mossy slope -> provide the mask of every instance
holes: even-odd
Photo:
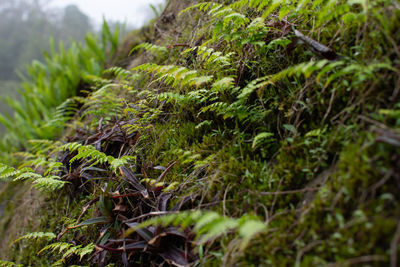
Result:
[[[400,154],[399,71],[400,13],[398,1],[216,1],[200,5],[179,15],[182,9],[196,2],[170,1],[148,38],[153,44],[144,44],[134,50],[128,69],[115,68],[107,72],[93,84],[94,89],[69,125],[69,134],[61,141],[92,145],[100,153],[87,153],[77,161],[71,159],[84,152],[70,147],[60,151],[61,142],[53,142],[37,150],[36,157],[42,156],[62,163],[60,178],[69,182],[59,193],[62,197],[55,197],[53,192],[48,203],[56,203],[57,214],[63,214],[63,221],[50,214],[37,216],[45,219],[35,231],[59,233],[69,227],[78,225],[82,205],[91,203],[82,213],[82,220],[97,217],[97,222],[69,230],[60,240],[81,246],[97,245],[91,256],[64,256],[64,264],[159,264],[184,265],[183,258],[188,264],[215,266],[348,266],[358,264],[369,266],[398,265],[400,237]],[[218,211],[186,222],[185,239],[161,238],[150,228],[154,237],[146,243],[148,249],[125,252],[113,240],[121,238],[127,230],[132,240],[144,237],[140,231],[129,223],[146,223],[144,216],[155,217],[154,224],[165,227],[172,223],[156,216],[162,214],[176,215],[177,210]],[[28,264],[37,260],[36,251],[24,251],[24,256],[10,255],[8,259]],[[165,247],[157,243],[172,244],[187,254],[182,258],[169,256]],[[140,186],[129,180],[125,167],[142,180]],[[162,211],[141,203],[161,203],[169,203]],[[128,41],[120,51],[128,51],[132,44]],[[94,166],[98,168],[86,174],[82,169]],[[48,261],[59,259],[48,253]],[[143,207],[141,215],[137,214],[138,206]]]

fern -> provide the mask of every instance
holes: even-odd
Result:
[[[120,67],[112,67],[107,69],[102,73],[108,74],[109,73],[115,75],[117,79],[121,80],[125,80],[126,79],[133,74],[129,71]]]
[[[239,232],[237,236],[241,241],[241,248],[244,248],[254,236],[267,230],[265,223],[250,215],[245,215],[238,219],[230,218],[211,211],[204,212],[199,210],[194,211],[181,212],[153,218],[145,221],[134,228],[130,229],[131,232],[153,225],[161,225],[165,227],[170,225],[179,226],[184,229],[192,225],[194,225],[193,229],[197,235],[199,243],[203,243],[213,239],[215,239],[230,232],[235,229]]]
[[[44,239],[48,241],[53,239],[57,237],[56,236],[54,233],[48,232],[32,232],[34,233],[30,233],[19,238],[12,242],[15,243],[25,239],[30,240],[39,240]]]
[[[0,179],[3,180],[7,180],[12,177],[16,175],[20,174],[20,171],[19,171],[14,168],[2,163],[0,163]]]
[[[0,267],[23,267],[23,265],[21,264],[15,264],[17,263],[1,260],[0,261]]]
[[[115,52],[117,48],[119,39],[118,28],[113,34],[106,23],[104,23],[102,31],[102,41],[91,35],[86,36],[86,47],[75,42],[66,50],[61,42],[58,50],[56,49],[53,40],[50,41],[50,53],[45,53],[43,62],[33,61],[31,65],[27,67],[27,77],[22,77],[23,81],[20,87],[20,99],[11,99],[7,100],[7,104],[13,109],[14,115],[0,114],[0,123],[4,125],[8,131],[1,145],[1,149],[4,157],[8,157],[9,154],[18,150],[23,147],[27,148],[27,140],[39,138],[44,139],[49,139],[54,138],[68,119],[73,115],[76,107],[72,100],[66,100],[76,94],[80,82],[86,80],[90,77],[100,75],[107,56],[108,51]]]
[[[133,156],[124,156],[120,158],[116,158],[109,156],[102,152],[97,150],[96,148],[91,145],[82,145],[78,143],[68,143],[59,148],[62,150],[67,151],[67,150],[71,153],[76,151],[77,153],[70,161],[71,164],[76,161],[83,160],[87,160],[91,166],[99,164],[103,164],[108,163],[112,171],[117,172],[118,168],[125,165],[130,161],[137,159]]]
[[[54,252],[63,253],[62,256],[61,260],[58,262],[62,262],[69,257],[73,255],[76,255],[80,257],[80,261],[85,256],[92,253],[95,247],[93,243],[91,243],[83,248],[82,245],[74,246],[73,244],[62,242],[59,242],[48,245],[39,251],[38,254],[40,254],[44,252],[50,250],[48,251]]]
[[[212,91],[221,92],[228,91],[229,89],[233,89],[235,80],[233,77],[224,77],[216,81],[212,84],[211,89]]]
[[[34,179],[34,187],[35,187],[43,191],[51,192],[62,188],[67,182],[61,180],[61,178],[57,176],[49,176],[45,177],[42,177]]]
[[[166,47],[148,43],[141,43],[133,48],[130,53],[131,54],[136,51],[142,49],[143,49],[152,53],[159,56],[162,56],[168,53],[168,49]]]
[[[88,145],[84,146],[79,146],[77,150],[77,155],[74,156],[70,161],[71,164],[75,162],[76,161],[84,159],[90,159],[88,160],[94,163],[91,165],[101,164],[107,162],[107,155],[104,153],[99,151],[94,147],[91,145]]]
[[[18,170],[12,167],[0,163],[0,179],[5,179],[6,177],[9,181],[12,178],[13,181],[25,180],[26,179],[33,181],[34,187],[44,191],[53,191],[62,188],[66,183],[65,181],[61,181],[60,177],[51,175],[52,173],[57,171],[61,164],[57,162],[52,162],[46,161],[43,157],[37,158],[39,159],[29,161],[30,165],[32,162],[37,163],[36,167],[42,164],[48,166],[44,177],[40,174],[33,172],[32,168],[22,167],[25,165],[21,165],[21,169]]]
[[[105,122],[110,120],[113,118],[117,118],[121,116],[123,111],[124,101],[122,97],[118,97],[119,85],[115,83],[110,83],[105,85],[99,89],[90,94],[85,103],[83,107],[85,109],[81,117],[87,117],[93,115],[98,119],[103,118]],[[98,123],[95,120],[91,123]]]
[[[56,108],[54,114],[51,119],[47,122],[46,127],[60,127],[64,125],[67,121],[71,120],[76,113],[78,108],[79,103],[84,103],[84,99],[81,97],[73,97],[66,100]]]
[[[42,178],[42,175],[38,174],[37,173],[28,171],[29,172],[23,172],[20,174],[16,174],[14,180],[15,181],[29,179],[37,179]]]
[[[272,137],[275,135],[272,133],[268,132],[264,132],[259,134],[253,139],[252,147],[253,149],[259,146],[261,143],[266,142],[271,142],[275,140]]]
[[[180,86],[180,87],[189,86],[196,86],[198,87],[202,85],[210,82],[213,80],[213,76],[199,76],[198,71],[188,69],[184,67],[181,67],[173,65],[169,65],[163,66],[155,64],[148,63],[138,66],[132,70],[147,72],[157,74],[158,79],[154,81],[162,81],[167,84],[175,87]]]
[[[259,78],[249,83],[241,92],[238,96],[238,100],[245,101],[251,93],[258,89],[262,89],[269,85],[274,86],[278,82],[293,76],[304,76],[304,78],[309,78],[314,74],[316,82],[321,82],[322,77],[326,76],[323,86],[326,87],[333,82],[347,76],[350,77],[352,83],[358,84],[370,79],[374,80],[376,72],[381,69],[394,70],[390,64],[384,63],[373,63],[368,65],[364,65],[356,63],[351,63],[347,65],[345,61],[331,62],[327,60],[321,60],[319,61],[313,61],[301,63],[283,70],[275,74]]]
[[[191,6],[182,10],[179,14],[179,16],[183,14],[188,12],[193,9],[199,9],[201,11],[205,11],[212,8],[218,6],[216,7],[220,7],[222,6],[218,4],[213,2],[203,2]]]
[[[78,150],[78,148],[82,146],[83,145],[77,142],[71,142],[73,143],[68,143],[63,145],[60,149],[62,151],[69,151],[70,153],[74,152]]]
[[[187,53],[193,51],[197,51],[197,54],[205,64],[204,68],[206,69],[213,70],[216,72],[218,72],[222,70],[222,72],[226,71],[228,66],[232,65],[232,59],[235,54],[234,52],[231,52],[227,54],[223,54],[222,52],[218,51],[216,51],[212,48],[208,48],[204,46],[200,46],[202,47],[195,47],[187,50],[183,53]]]

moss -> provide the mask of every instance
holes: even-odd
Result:
[[[176,162],[162,179],[166,182],[179,184],[172,192],[171,207],[189,196],[194,199],[188,206],[195,209],[210,209],[234,218],[252,214],[267,225],[267,231],[252,238],[246,248],[240,245],[241,234],[232,231],[194,249],[199,255],[198,264],[206,266],[312,266],[366,264],[373,266],[387,265],[400,252],[395,239],[400,211],[398,191],[400,185],[399,122],[397,97],[399,60],[394,44],[398,43],[399,11],[388,1],[381,1],[364,10],[360,4],[349,5],[342,1],[335,2],[335,13],[323,3],[317,8],[282,7],[277,13],[291,10],[282,21],[274,14],[268,16],[260,28],[251,30],[251,23],[262,13],[246,5],[231,9],[247,15],[249,20],[240,27],[241,16],[225,8],[216,16],[211,12],[204,16],[197,10],[177,17],[178,10],[186,6],[180,1],[170,1],[166,10],[154,25],[130,35],[117,58],[123,58],[127,51],[140,42],[149,41],[167,47],[168,52],[161,56],[139,51],[132,55],[131,67],[147,62],[191,68],[198,75],[214,75],[214,81],[227,77],[232,83],[218,88],[210,82],[197,87],[185,82],[183,87],[163,78],[184,79],[182,73],[140,74],[138,80],[122,79],[114,98],[121,98],[121,114],[115,114],[99,124],[109,113],[105,107],[100,106],[97,117],[86,116],[90,129],[71,130],[69,138],[85,142],[102,134],[104,129],[113,129],[127,121],[135,134],[129,142],[105,142],[100,148],[116,157],[124,154],[136,157],[136,162],[129,163],[139,177],[158,178],[162,172],[160,166],[167,167]],[[129,185],[116,174],[108,171],[109,177],[101,177],[92,185],[78,190],[82,185],[79,179],[62,194],[42,200],[40,222],[24,227],[24,231],[38,229],[58,233],[80,216],[82,206],[97,197],[106,197],[129,190]],[[316,63],[321,55],[297,41],[292,26],[340,54],[339,61]],[[84,244],[91,242],[100,243],[103,228],[93,226],[69,232],[62,238]],[[46,262],[27,249],[28,243],[22,243],[13,249],[10,259],[25,263]],[[198,46],[207,41],[208,56],[191,51],[191,57],[180,53],[189,46]],[[82,220],[100,216],[105,208],[98,204],[86,212]],[[226,66],[210,60],[215,52],[229,62]],[[261,132],[271,137],[256,146],[253,142]],[[119,226],[116,221],[109,234],[117,239]],[[106,259],[120,265],[121,258],[110,256]],[[7,198],[18,193],[6,188]],[[146,262],[147,256],[132,257]],[[226,5],[237,1],[219,1]],[[388,19],[384,20],[381,14],[386,14]]]

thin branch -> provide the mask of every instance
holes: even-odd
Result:
[[[398,221],[397,228],[394,236],[391,242],[391,250],[390,261],[390,265],[391,267],[395,267],[398,266],[397,263],[397,256],[398,244],[400,240],[400,221]]]
[[[313,52],[329,60],[337,60],[341,57],[338,54],[328,47],[304,35],[304,34],[292,27],[294,32],[295,36],[302,41],[312,48]]]
[[[302,193],[312,191],[317,191],[322,188],[319,187],[317,188],[306,188],[295,190],[280,191],[272,192],[258,192],[250,191],[249,189],[249,192],[253,194],[257,194],[265,196],[270,195],[284,195],[291,194]]]

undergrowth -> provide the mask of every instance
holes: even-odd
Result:
[[[398,190],[400,186],[400,164],[399,41],[400,10],[398,1],[325,1],[253,0],[197,2],[192,0],[190,5],[170,0],[166,9],[155,22],[152,39],[128,48],[133,59],[129,68],[114,67],[91,74],[89,83],[94,90],[67,100],[58,110],[70,115],[65,121],[45,119],[47,125],[67,128],[64,138],[57,141],[41,134],[16,137],[19,143],[28,143],[26,139],[48,139],[30,141],[24,152],[12,154],[21,160],[18,166],[1,165],[0,176],[11,181],[28,180],[37,188],[48,192],[48,203],[57,203],[56,211],[65,215],[58,221],[50,214],[40,215],[51,219],[13,243],[8,260],[24,264],[43,263],[43,254],[51,263],[69,265],[114,265],[235,266],[346,266],[358,264],[369,266],[398,265],[400,231]],[[43,125],[41,120],[37,126],[25,125],[30,132]],[[29,243],[34,249],[26,251]],[[20,247],[23,257],[16,252]]]

